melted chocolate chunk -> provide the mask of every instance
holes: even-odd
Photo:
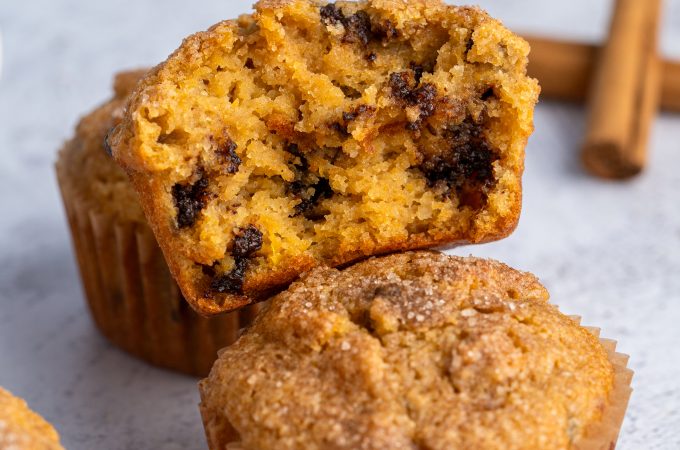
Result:
[[[331,3],[324,6],[320,9],[320,15],[324,23],[332,25],[343,24],[344,26],[345,17],[343,13],[335,4]]]
[[[381,24],[373,28],[373,34],[374,38],[381,40],[384,42],[388,41],[398,36],[398,31],[392,23],[391,21],[387,20]]]
[[[409,106],[417,106],[420,111],[419,118],[415,121],[407,124],[406,128],[410,130],[419,130],[423,122],[435,112],[436,105],[437,89],[433,84],[426,83],[416,87],[415,78],[415,74],[410,72],[404,72],[391,73],[389,80],[389,85],[392,91],[392,95],[398,102],[403,103]]]
[[[387,21],[381,25],[375,27],[371,22],[370,17],[365,11],[361,10],[348,17],[335,4],[331,3],[320,8],[320,16],[323,23],[327,25],[342,25],[346,31],[340,42],[345,43],[360,44],[366,47],[371,40],[381,40],[385,41],[397,36],[397,30],[391,22]],[[371,55],[375,58],[375,54],[371,52]]]
[[[359,11],[346,19],[345,24],[346,33],[342,40],[345,43],[360,43],[365,46],[366,46],[372,37],[371,28],[371,23],[370,18],[365,11]]]
[[[246,229],[241,229],[239,234],[234,238],[233,243],[232,254],[236,259],[244,258],[261,249],[263,234],[254,225],[249,225]]]
[[[420,113],[418,119],[414,122],[407,124],[406,128],[410,130],[419,130],[424,120],[433,115],[435,111],[435,104],[437,93],[436,87],[432,84],[426,83],[415,90],[412,94],[412,103],[420,108]]]
[[[288,184],[287,189],[289,193],[301,200],[295,207],[295,213],[293,216],[303,215],[310,220],[314,220],[317,218],[313,213],[316,206],[321,199],[332,197],[333,191],[327,178],[316,176],[309,171],[309,163],[296,144],[289,144],[286,150],[290,153],[298,158],[300,162],[294,164],[296,175],[296,180]]]
[[[242,161],[235,151],[237,149],[237,145],[232,139],[227,139],[225,143],[219,146],[215,152],[218,158],[219,163],[223,166],[223,170],[225,173],[232,174],[237,172]]]
[[[443,134],[450,144],[450,151],[444,154],[431,156],[426,155],[420,167],[431,186],[444,182],[448,188],[457,190],[459,194],[464,193],[471,198],[473,193],[480,189],[489,187],[494,183],[493,170],[493,163],[499,159],[497,152],[490,146],[485,137],[481,126],[469,118],[459,124],[448,127]],[[474,199],[474,203],[480,203],[480,199]]]
[[[363,104],[356,107],[353,111],[349,112],[343,112],[342,116],[345,122],[349,122],[354,120],[364,114],[368,113],[372,113],[376,110],[374,106],[366,105]]]
[[[207,196],[208,180],[202,173],[201,176],[194,184],[175,184],[172,188],[172,194],[177,212],[177,225],[179,229],[190,227],[195,223],[201,210],[205,207],[205,203]]]
[[[244,260],[236,260],[234,268],[229,272],[213,279],[210,286],[211,290],[218,293],[242,293],[243,286],[247,267],[247,260],[243,259]]]
[[[302,200],[295,206],[296,216],[303,214],[308,218],[314,218],[313,214],[308,217],[308,214],[312,212],[320,200],[325,198],[329,198],[333,195],[333,191],[327,178],[320,177],[316,183],[311,185],[305,185],[304,183],[297,181],[291,183],[290,190]]]
[[[409,72],[395,72],[390,74],[389,81],[389,85],[393,97],[399,100],[405,101],[409,101],[412,92],[412,88],[411,75]]]
[[[249,259],[253,253],[261,249],[263,234],[254,226],[250,224],[247,228],[241,229],[238,235],[234,239],[231,253],[234,258],[234,267],[228,272],[213,279],[211,283],[211,291],[219,293],[242,293],[242,290]]]

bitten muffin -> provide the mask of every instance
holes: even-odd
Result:
[[[317,264],[336,266],[372,255],[400,250],[494,240],[507,236],[517,224],[521,206],[521,179],[526,141],[533,129],[533,110],[539,91],[537,82],[526,75],[528,44],[478,8],[448,6],[438,0],[374,0],[328,4],[307,0],[260,0],[254,14],[224,22],[186,39],[180,48],[142,81],[130,100],[123,122],[110,136],[114,156],[126,168],[176,279],[189,302],[200,312],[210,314],[234,308],[265,297]]]
[[[114,80],[114,98],[83,118],[77,127],[75,136],[64,145],[56,165],[57,173],[87,300],[96,325],[117,346],[153,364],[191,374],[205,376],[215,360],[218,350],[236,340],[240,328],[248,324],[257,312],[257,306],[211,319],[201,317],[188,307],[170,274],[162,254],[147,224],[138,201],[126,175],[109,155],[105,146],[105,136],[122,117],[124,100],[145,70],[120,73]]]
[[[7,391],[0,387],[0,449],[9,450],[64,450],[59,441],[59,436],[55,428],[39,415],[31,410],[23,399],[17,398]]]
[[[612,365],[622,361],[609,354],[595,335],[548,303],[548,293],[533,275],[520,272],[494,261],[448,256],[432,252],[416,252],[371,259],[341,271],[318,267],[275,298],[237,343],[221,352],[208,378],[200,383],[202,414],[210,449],[224,449],[227,444],[239,441],[243,450],[328,449],[571,449],[590,438],[609,450],[620,425],[630,379]],[[612,405],[623,400],[623,408]]]

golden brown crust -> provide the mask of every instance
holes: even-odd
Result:
[[[532,128],[532,110],[538,94],[537,83],[526,76],[528,45],[478,8],[451,7],[438,0],[338,2],[332,7],[307,0],[268,0],[257,3],[255,15],[218,23],[207,31],[188,37],[177,51],[142,80],[130,98],[125,117],[111,138],[116,158],[128,172],[146,214],[183,293],[196,310],[206,315],[227,311],[258,300],[290,283],[298,274],[317,264],[340,265],[374,255],[438,246],[488,242],[506,237],[516,227],[520,213],[524,147]],[[240,229],[254,225],[264,235],[261,249],[249,257],[240,286],[223,288],[218,278],[228,276],[240,262],[229,252]],[[215,162],[226,141],[234,145],[230,150],[240,161],[228,170]],[[313,191],[311,218],[297,209]],[[460,169],[468,175],[462,182],[452,174]],[[375,167],[374,172],[355,175],[361,167]],[[371,185],[395,185],[395,193]],[[448,146],[468,154],[447,155]],[[187,218],[183,218],[181,202],[189,203]],[[328,197],[318,195],[324,180]],[[195,192],[193,188],[204,181],[208,185]],[[348,58],[347,67],[333,62]],[[328,41],[324,51],[313,46]],[[175,189],[185,189],[179,201]],[[296,160],[298,150],[306,160]]]
[[[494,261],[446,256],[435,252],[412,252],[367,260],[343,270],[316,268],[275,298],[235,345],[223,351],[207,379],[201,382],[201,409],[211,449],[225,448],[228,443],[239,439],[243,449],[443,449],[460,448],[569,449],[600,421],[614,387],[614,368],[597,337],[548,303],[548,293],[533,275],[520,272]]]
[[[122,72],[116,75],[114,81],[114,97],[82,118],[76,128],[75,136],[65,143],[59,154],[57,167],[70,181],[79,192],[86,197],[94,211],[108,213],[123,220],[138,222],[146,222],[137,200],[137,194],[131,186],[125,172],[114,163],[111,156],[107,154],[104,144],[107,134],[122,120],[125,101],[137,82],[149,70],[140,69]]]
[[[64,450],[59,441],[59,437],[54,427],[29,408],[25,401],[12,395],[12,394],[0,387],[0,448],[5,449],[28,450]]]

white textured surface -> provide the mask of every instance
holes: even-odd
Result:
[[[57,426],[68,449],[197,449],[205,447],[198,413],[195,380],[152,368],[111,347],[93,328],[84,305],[52,169],[56,149],[71,132],[78,116],[109,96],[111,73],[120,69],[156,63],[177,46],[184,35],[248,10],[248,1],[127,0],[114,2],[63,0],[0,1],[0,23],[4,36],[4,72],[0,82],[0,384],[19,394]],[[619,340],[619,350],[631,354],[635,391],[619,444],[622,449],[680,449],[680,139],[680,115],[662,115],[654,129],[650,167],[643,176],[629,183],[605,183],[584,176],[574,156],[584,124],[583,111],[580,107],[543,103],[536,112],[536,130],[528,149],[524,214],[517,232],[505,241],[480,247],[459,249],[455,253],[491,256],[538,274],[566,313],[583,315],[585,324],[603,327],[603,335]],[[479,2],[513,28],[583,39],[599,39],[605,32],[609,1],[593,0],[561,2],[533,0]],[[680,0],[668,0],[663,46],[666,53],[680,57]]]

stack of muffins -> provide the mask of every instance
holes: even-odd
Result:
[[[500,239],[512,232],[519,219],[524,152],[539,88],[526,74],[528,44],[479,9],[448,6],[438,0],[372,0],[326,4],[311,0],[260,0],[254,14],[218,24],[185,40],[181,47],[154,70],[122,73],[115,78],[113,99],[84,118],[59,155],[57,171],[85,291],[96,325],[115,344],[150,363],[192,374],[210,375],[200,383],[202,416],[210,449],[292,449],[613,448],[626,407],[632,374],[613,344],[548,303],[548,293],[535,277],[493,261],[452,257],[422,249]]]

